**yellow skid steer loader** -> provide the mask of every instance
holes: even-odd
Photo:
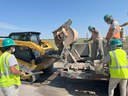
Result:
[[[0,42],[0,46],[2,42],[3,37],[4,38],[10,38],[14,40],[16,44],[15,49],[16,49],[14,53],[13,53],[16,57],[20,66],[21,71],[23,71],[27,74],[26,75],[25,77],[21,77],[21,79],[26,81],[33,82],[39,78],[39,74],[40,74],[51,71],[53,67],[53,63],[59,59],[59,55],[56,53],[54,48],[49,42],[41,40],[39,36],[40,36],[41,33],[39,32],[12,32],[14,33],[10,33],[9,36],[1,36],[0,39],[1,37]],[[1,49],[0,54],[1,55],[3,51],[2,50],[2,46],[0,49]]]

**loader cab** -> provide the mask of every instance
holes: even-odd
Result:
[[[39,35],[40,37],[40,32],[14,32],[16,33],[12,33],[8,36],[14,40],[16,40],[28,42],[28,41],[33,42],[39,45],[40,45],[40,41],[41,42]],[[28,47],[20,46],[16,46],[14,54],[16,57],[17,58],[27,62],[30,63],[31,61],[32,60],[36,58],[32,49]]]
[[[8,36],[14,40],[26,41],[30,41],[35,43],[39,45],[40,45],[41,40],[39,36],[40,36],[41,33],[39,32],[14,32],[16,33],[12,33]]]

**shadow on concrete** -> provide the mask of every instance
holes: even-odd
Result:
[[[70,95],[68,96],[108,96],[107,93],[108,85],[108,81],[104,81],[88,80],[80,80],[76,79],[78,80],[74,79],[74,80],[62,77],[59,77],[61,76],[57,73],[57,69],[55,67],[52,71],[52,72],[46,74],[42,74],[39,80],[34,83],[33,85],[38,86],[46,85],[55,87],[59,88],[63,88],[67,90],[67,91]],[[95,95],[87,95],[85,92],[87,91],[93,91],[97,94]],[[82,92],[84,93],[80,95],[79,93]]]

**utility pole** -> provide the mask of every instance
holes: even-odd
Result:
[[[86,32],[86,40],[88,40],[88,32]]]

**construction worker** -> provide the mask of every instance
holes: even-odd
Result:
[[[18,61],[17,63],[16,57],[12,54],[15,50],[15,43],[12,39],[8,38],[5,38],[2,42],[2,47],[4,52],[3,53],[0,58],[0,86],[2,91],[4,95],[5,96],[19,96],[19,86],[21,83],[20,79],[20,75],[23,76],[21,75],[25,75],[25,73],[20,71]]]
[[[101,59],[104,55],[103,44],[103,39],[99,32],[97,31],[95,27],[89,26],[88,29],[92,34],[90,39],[87,41],[93,41],[92,54],[92,58],[93,60],[97,59]]]
[[[114,92],[114,90],[117,86],[119,83],[120,92],[120,96],[126,96],[126,88],[128,76],[128,64],[127,53],[122,49],[122,45],[123,45],[121,40],[117,39],[112,39],[110,42],[111,50],[107,55],[107,56],[102,59],[103,64],[109,64],[109,69],[110,75],[109,84],[108,93],[109,95],[107,96],[113,96]]]
[[[120,39],[121,38],[120,35],[120,27],[117,21],[113,19],[114,18],[110,15],[106,15],[104,16],[104,20],[107,24],[111,24],[110,25],[108,32],[106,36],[106,38],[109,42],[111,39]]]

